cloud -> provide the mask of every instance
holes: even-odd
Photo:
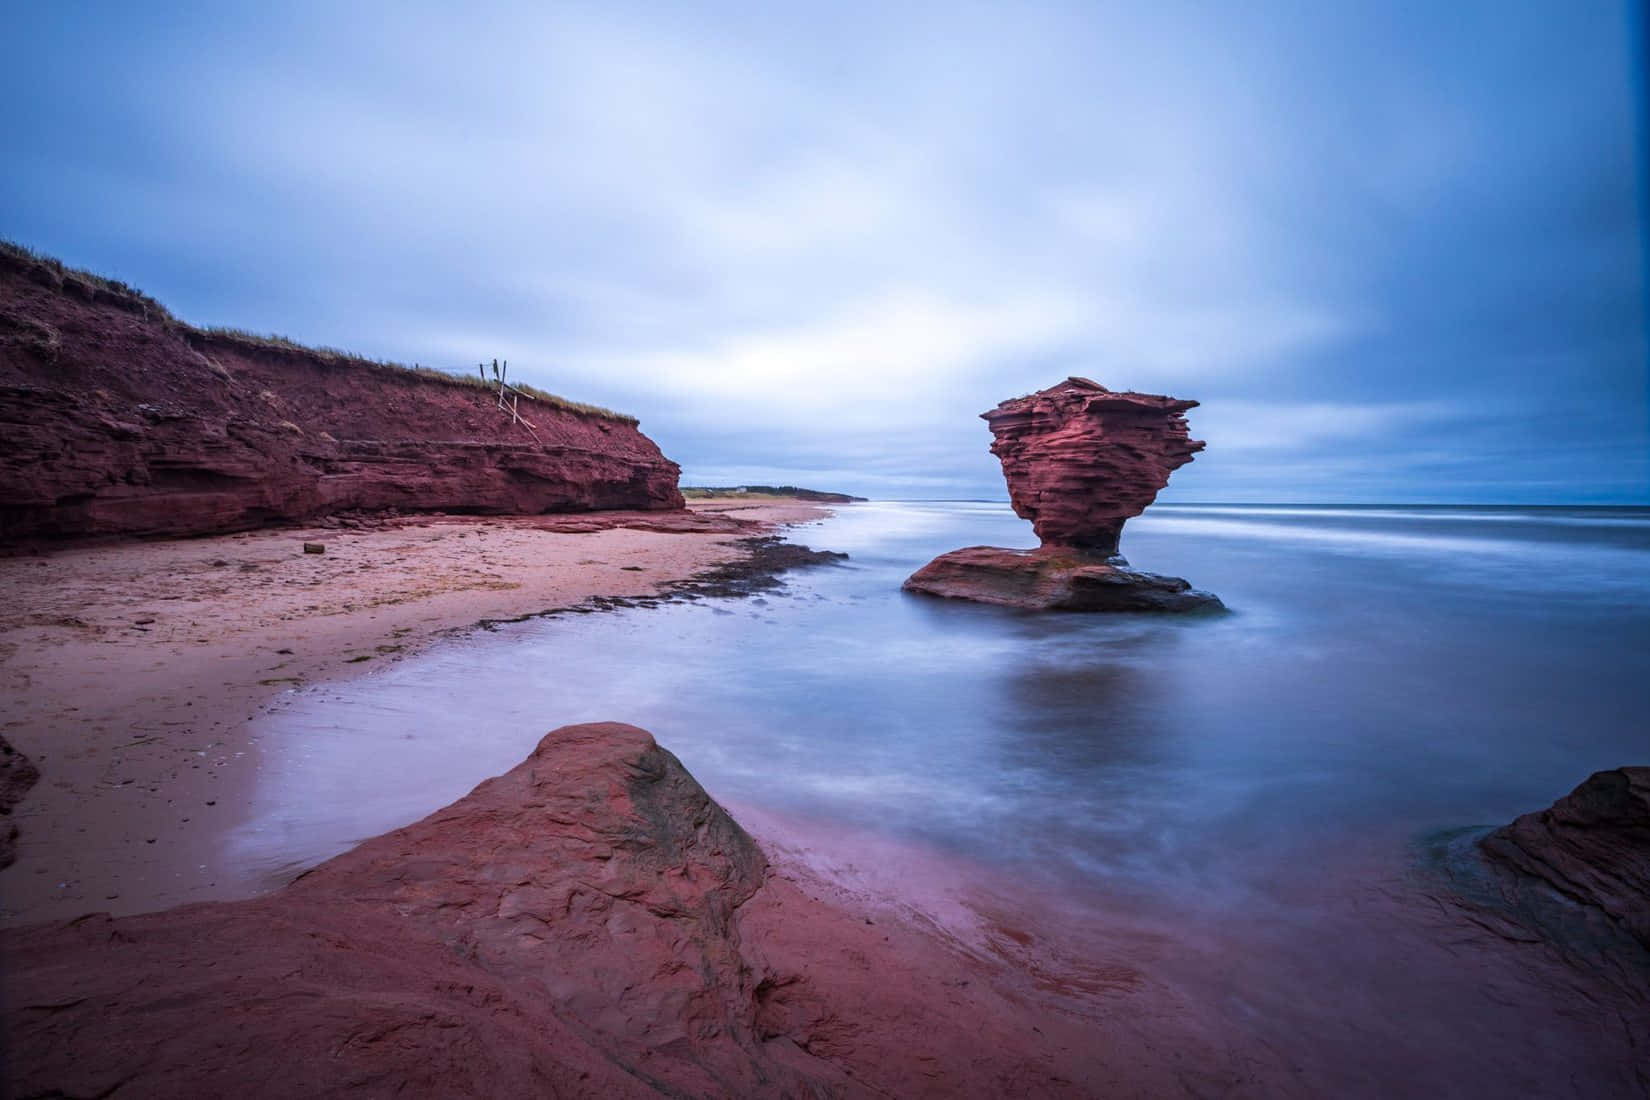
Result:
[[[1030,355],[1074,334],[1083,316],[1079,303],[1051,294],[1000,301],[960,302],[914,287],[893,289],[873,299],[855,303],[840,314],[774,330],[739,330],[697,353],[662,352],[597,364],[604,371],[620,371],[672,389],[684,400],[747,403],[769,408],[788,419],[849,408],[907,403],[911,390],[937,379],[957,380],[982,364],[1006,357]]]
[[[1373,444],[1381,448],[1395,438],[1412,438],[1425,428],[1436,438],[1447,439],[1452,435],[1452,422],[1472,414],[1442,402],[1349,403],[1316,401],[1263,404],[1251,401],[1223,401],[1189,414],[1196,420],[1194,435],[1204,438],[1213,454],[1244,460],[1252,456],[1279,457],[1306,452],[1365,451]]]
[[[0,198],[24,241],[141,284],[184,316],[460,369],[498,355],[528,382],[634,413],[689,470],[770,472],[756,481],[827,477],[898,495],[946,486],[1001,492],[975,413],[1069,374],[1202,399],[1193,427],[1211,441],[1189,479],[1210,493],[1263,484],[1272,500],[1298,493],[1407,497],[1446,478],[1477,496],[1609,483],[1620,496],[1650,496],[1632,452],[1646,440],[1645,337],[1626,42],[1617,18],[1556,3],[1366,10],[1263,3],[1241,7],[1060,5],[891,7],[850,2],[824,7],[491,4],[461,13],[420,3],[180,12],[164,23],[118,7],[91,23],[36,6],[0,84],[15,110]],[[1421,469],[1410,459],[1448,430],[1458,460]],[[1506,457],[1534,447],[1556,457],[1537,468]]]

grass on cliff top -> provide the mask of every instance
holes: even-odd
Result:
[[[0,238],[0,251],[17,260],[44,268],[55,275],[58,289],[67,281],[76,281],[131,301],[144,307],[147,312],[162,319],[176,322],[175,318],[161,303],[128,284],[84,269],[72,267],[53,257],[6,238]]]
[[[437,383],[495,392],[496,387],[479,376],[415,364],[411,365],[370,357],[332,347],[305,345],[278,334],[263,335],[239,328],[194,326],[178,319],[159,302],[126,283],[66,265],[62,261],[6,238],[0,238],[0,254],[41,267],[54,274],[60,293],[64,283],[73,280],[139,304],[149,316],[184,331],[185,336],[224,342],[252,350],[274,351],[311,356],[326,361],[405,371]],[[527,384],[511,383],[515,389],[557,409],[584,416],[636,425],[638,418],[592,404],[578,402]]]
[[[256,350],[280,351],[313,356],[329,362],[344,362],[385,369],[405,371],[437,383],[496,393],[496,385],[477,374],[461,373],[419,364],[412,365],[370,357],[336,347],[304,345],[280,334],[259,334],[243,329],[219,326],[203,328],[188,327],[204,337]],[[510,383],[511,387],[547,405],[576,414],[635,425],[639,422],[636,417],[592,404],[575,401],[525,383]]]

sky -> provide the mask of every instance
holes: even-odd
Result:
[[[635,414],[691,484],[788,483],[879,497],[1006,498],[980,411],[1078,373],[1107,385],[1200,400],[1189,420],[1208,447],[1160,499],[1184,501],[1650,503],[1650,401],[1646,325],[1647,216],[1642,8],[1614,2],[1254,3],[314,4],[22,4],[7,15],[7,63],[0,71],[0,235],[142,288],[189,322],[244,327],[382,358],[462,369],[499,356],[524,382]]]

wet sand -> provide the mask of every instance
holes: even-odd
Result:
[[[354,525],[264,531],[221,537],[77,547],[0,560],[0,730],[43,774],[14,814],[22,833],[16,864],[0,873],[0,926],[104,911],[119,915],[238,896],[236,879],[220,873],[222,838],[237,825],[257,774],[260,750],[247,725],[285,690],[369,673],[440,638],[490,619],[515,618],[603,597],[643,597],[746,554],[738,539],[829,514],[816,504],[768,499],[696,501],[690,517],[637,514],[523,517],[419,517]],[[321,543],[325,553],[304,553],[304,543]]]

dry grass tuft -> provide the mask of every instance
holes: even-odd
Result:
[[[0,253],[18,262],[35,266],[51,275],[56,288],[60,291],[73,288],[76,283],[92,291],[101,291],[139,307],[148,316],[167,321],[175,320],[167,309],[159,302],[126,283],[105,277],[84,269],[70,267],[61,261],[6,238],[0,238]]]

